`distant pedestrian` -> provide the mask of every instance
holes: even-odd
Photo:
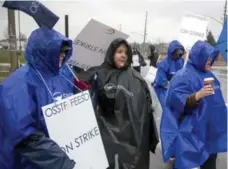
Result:
[[[150,66],[157,67],[158,53],[156,51],[156,47],[153,45],[151,45],[149,46],[150,50],[150,56],[149,54],[148,58],[150,61]]]
[[[184,56],[185,50],[182,44],[179,42],[175,40],[169,44],[168,50],[168,54],[166,58],[161,61],[158,65],[158,67],[156,77],[154,83],[154,88],[156,92],[158,98],[160,102],[162,107],[164,107],[164,103],[165,97],[166,92],[169,87],[169,84],[172,78],[175,74],[176,72],[182,68],[184,64],[184,59],[182,58],[183,54]]]
[[[142,66],[146,66],[146,64],[145,60],[139,51],[135,48],[133,48],[132,53],[133,57],[132,55],[132,65],[135,70],[140,73],[141,73],[141,66],[144,67]]]

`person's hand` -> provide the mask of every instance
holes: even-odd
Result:
[[[211,85],[205,85],[201,90],[197,92],[195,96],[196,100],[197,101],[198,101],[203,98],[213,94],[214,92],[214,90]]]

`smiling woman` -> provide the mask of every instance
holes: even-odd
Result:
[[[120,38],[114,40],[110,45],[107,51],[103,64],[97,67],[92,68],[82,74],[84,75],[79,78],[86,80],[93,86],[93,90],[95,91],[98,104],[94,106],[95,108],[102,138],[103,139],[108,159],[110,165],[109,169],[113,169],[116,164],[122,169],[126,166],[130,166],[136,169],[149,169],[149,151],[154,152],[156,146],[158,142],[158,136],[153,115],[152,102],[149,90],[147,85],[143,78],[136,71],[131,68],[132,56],[132,52],[131,48],[126,40]],[[115,162],[115,155],[118,154],[119,159],[117,164]]]
[[[114,62],[116,67],[121,69],[122,68],[123,68],[128,65],[125,64],[127,64],[128,54],[127,56],[128,52],[127,49],[128,51],[128,49],[126,45],[125,44],[121,44],[116,50],[114,56]]]

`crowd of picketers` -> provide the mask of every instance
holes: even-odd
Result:
[[[14,71],[0,86],[0,169],[77,169],[77,159],[70,159],[67,155],[49,136],[47,128],[41,108],[56,101],[78,93],[82,90],[89,90],[90,92],[100,132],[109,164],[109,169],[113,169],[117,166],[121,169],[149,169],[150,160],[149,152],[154,153],[159,141],[165,163],[171,158],[175,159],[174,169],[190,169],[199,166],[203,169],[216,169],[216,158],[218,153],[227,151],[227,109],[220,88],[220,83],[211,71],[211,67],[220,52],[208,44],[202,41],[197,41],[193,46],[189,54],[189,59],[185,67],[183,57],[185,50],[181,43],[175,40],[169,44],[167,57],[158,64],[156,64],[157,59],[154,52],[154,46],[150,46],[151,50],[150,65],[157,68],[157,74],[153,85],[146,82],[139,72],[141,66],[146,64],[140,53],[131,47],[125,39],[117,38],[110,44],[103,62],[100,66],[93,67],[86,71],[77,72],[77,78],[73,75],[67,63],[72,54],[72,41],[53,29],[42,27],[33,31],[29,38],[25,53],[27,64]],[[162,107],[162,115],[159,136],[154,117],[155,110],[153,106],[155,92]],[[141,63],[132,66],[135,55],[139,56],[137,60]],[[115,155],[118,155],[118,161],[115,160]]]

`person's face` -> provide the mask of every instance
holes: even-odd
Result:
[[[173,54],[173,58],[176,60],[182,57],[184,53],[183,52],[181,49],[176,49],[178,50],[175,50]]]
[[[114,56],[114,62],[116,67],[118,68],[122,68],[126,66],[128,57],[127,54],[127,50],[128,50],[126,45],[123,44],[119,46],[116,50]]]
[[[65,57],[66,57],[66,52],[64,51],[63,50],[60,54],[59,65],[59,69],[61,67]]]
[[[207,72],[211,71],[211,69],[212,59],[209,57],[206,63],[205,68],[206,73]]]

